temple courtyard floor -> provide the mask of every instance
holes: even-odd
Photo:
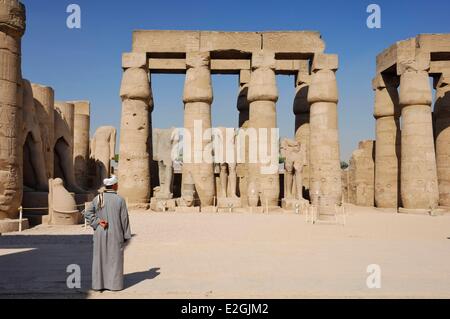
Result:
[[[306,223],[305,216],[287,213],[259,214],[199,214],[130,212],[133,239],[125,250],[125,290],[118,292],[90,292],[92,248],[92,231],[81,226],[39,226],[21,233],[3,234],[0,238],[0,298],[226,298],[450,298],[450,238],[450,215],[435,216],[407,215],[376,211],[372,208],[350,207],[345,226],[327,223],[313,225]],[[79,265],[81,270],[81,289],[68,289],[67,282],[69,265]],[[381,288],[369,289],[367,283],[369,265],[379,265]]]

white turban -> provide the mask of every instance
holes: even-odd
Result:
[[[112,176],[111,177],[111,178],[104,179],[103,184],[106,186],[112,186],[118,183],[118,180],[116,176],[114,175]]]

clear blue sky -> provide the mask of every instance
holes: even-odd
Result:
[[[326,43],[326,52],[339,54],[340,68],[337,75],[340,92],[339,117],[342,159],[347,160],[360,139],[374,139],[373,96],[371,81],[374,75],[376,55],[396,41],[412,37],[419,33],[450,33],[450,0],[419,1],[415,0],[345,0],[317,0],[237,1],[233,0],[217,1],[173,0],[169,1],[143,0],[113,1],[99,0],[23,0],[27,8],[27,30],[23,43],[23,75],[33,82],[49,85],[55,89],[57,100],[87,99],[91,101],[91,130],[103,125],[113,125],[119,128],[121,107],[119,92],[121,77],[121,53],[130,51],[132,31],[136,29],[210,30],[229,31],[306,30],[320,31]],[[155,102],[153,117],[154,127],[182,126],[183,120],[182,94],[184,77],[175,75],[153,76],[153,90]],[[213,126],[237,126],[238,113],[236,109],[237,76],[213,76],[213,86],[215,98],[213,106]],[[282,136],[293,136],[294,124],[292,105],[294,94],[294,81],[292,77],[278,76],[280,96],[278,104],[278,123]],[[80,4],[82,11],[82,27],[79,31],[66,28],[66,7],[72,3]],[[368,29],[366,25],[366,8],[371,3],[380,4],[382,12],[382,29]]]

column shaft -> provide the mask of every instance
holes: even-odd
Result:
[[[212,162],[212,154],[208,153],[207,146],[211,144],[211,106],[213,99],[212,87],[211,83],[210,60],[209,52],[188,52],[186,59],[187,69],[183,100],[185,104],[184,111],[184,124],[185,134],[188,133],[191,137],[190,144],[185,139],[184,149],[185,161],[183,165],[183,175],[185,179],[187,174],[191,174],[202,207],[213,205],[213,200],[215,193],[214,167]],[[186,155],[190,154],[190,161],[187,160]],[[197,136],[196,131],[201,135]]]
[[[1,26],[0,31],[0,220],[6,218],[17,218],[22,198],[23,187],[22,183],[23,149],[21,143],[22,105],[22,94],[21,87],[22,83],[21,66],[21,38],[25,30],[25,7],[18,1],[2,1],[0,4],[0,22]]]
[[[123,66],[125,70],[123,75],[120,94],[122,101],[122,108],[120,146],[118,174],[119,182],[119,194],[128,200],[129,204],[135,206],[140,204],[147,205],[149,202],[151,194],[151,176],[150,172],[151,154],[151,113],[153,109],[153,102],[150,84],[148,68],[145,54],[135,53],[131,53],[123,55]]]
[[[279,197],[280,193],[278,161],[279,147],[278,141],[272,141],[272,129],[277,129],[276,103],[278,99],[278,90],[276,85],[275,66],[275,54],[267,52],[258,52],[253,54],[252,61],[252,71],[248,94],[248,100],[250,104],[249,121],[249,126],[257,131],[258,139],[256,147],[250,146],[250,151],[257,151],[258,164],[253,163],[249,164],[249,183],[254,183],[256,186],[260,195],[261,204],[271,206],[279,206]],[[276,154],[276,164],[272,158],[271,154]],[[265,148],[267,152],[261,152]],[[263,163],[269,160],[269,163]]]
[[[437,178],[436,160],[434,144],[431,109],[432,97],[428,73],[425,71],[412,71],[408,70],[401,75],[400,90],[400,103],[402,107],[402,122],[401,143],[402,147],[401,162],[401,192],[403,207],[407,209],[428,209],[437,206],[439,197]]]
[[[436,89],[436,97],[434,113],[435,117],[436,150],[438,180],[439,184],[439,195],[440,199],[439,202],[441,206],[450,206],[450,125],[450,82],[448,77],[449,71],[448,74],[442,75]]]
[[[321,199],[320,203],[324,205],[333,205],[341,203],[342,197],[339,139],[337,111],[338,93],[335,72],[338,66],[337,55],[316,54],[314,58],[312,79],[308,94],[308,100],[311,105],[310,111],[310,192],[313,204],[319,204],[319,195]]]
[[[76,183],[82,188],[87,189],[87,178],[89,154],[90,134],[90,103],[87,101],[74,101],[68,103],[73,103],[75,108],[74,123],[74,148],[73,152],[74,160],[74,171]]]
[[[375,164],[375,206],[381,208],[397,208],[400,204],[400,193],[399,182],[401,141],[399,116],[400,112],[398,90],[398,79],[396,76],[378,75],[373,82],[373,87],[375,91],[375,97],[374,116],[376,119],[376,141]]]

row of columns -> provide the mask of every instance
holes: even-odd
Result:
[[[296,82],[297,93],[293,111],[296,115],[296,138],[310,147],[310,178],[305,178],[305,186],[318,196],[312,198],[316,204],[319,197],[325,198],[329,204],[341,203],[341,185],[339,143],[337,119],[338,93],[335,74],[338,64],[337,55],[315,54],[312,66],[312,75],[307,67],[299,71]],[[122,107],[122,114],[119,171],[119,192],[132,203],[148,203],[150,196],[151,113],[153,105],[146,54],[128,53],[123,58],[124,71],[121,89]],[[278,99],[278,91],[276,83],[276,64],[275,53],[260,51],[252,54],[252,70],[241,70],[238,102],[239,118],[239,127],[246,128],[267,129],[268,154],[278,141],[271,141],[271,129],[277,127],[276,103]],[[191,159],[200,156],[206,145],[210,143],[211,136],[206,136],[206,130],[211,128],[211,106],[213,98],[209,52],[187,52],[186,57],[186,78],[183,97],[184,105],[184,127],[194,133],[194,123],[202,123],[202,150],[191,147]],[[260,163],[237,165],[240,178],[241,197],[246,195],[248,185],[254,184],[259,192],[261,204],[271,206],[279,206],[280,184],[278,170],[264,174]],[[213,205],[214,191],[214,168],[212,163],[193,163],[183,164],[183,178],[190,175],[196,186],[202,207]]]
[[[435,208],[439,205],[444,206],[450,206],[450,152],[448,146],[450,142],[450,105],[448,73],[444,72],[436,82],[436,99],[434,117],[433,122],[432,103],[432,90],[428,73],[429,63],[424,63],[424,57],[419,54],[413,63],[402,64],[398,67],[400,75],[380,74],[375,78],[373,87],[375,91],[376,145],[375,174],[375,206],[382,208],[394,208],[401,207],[405,210],[427,210]]]

